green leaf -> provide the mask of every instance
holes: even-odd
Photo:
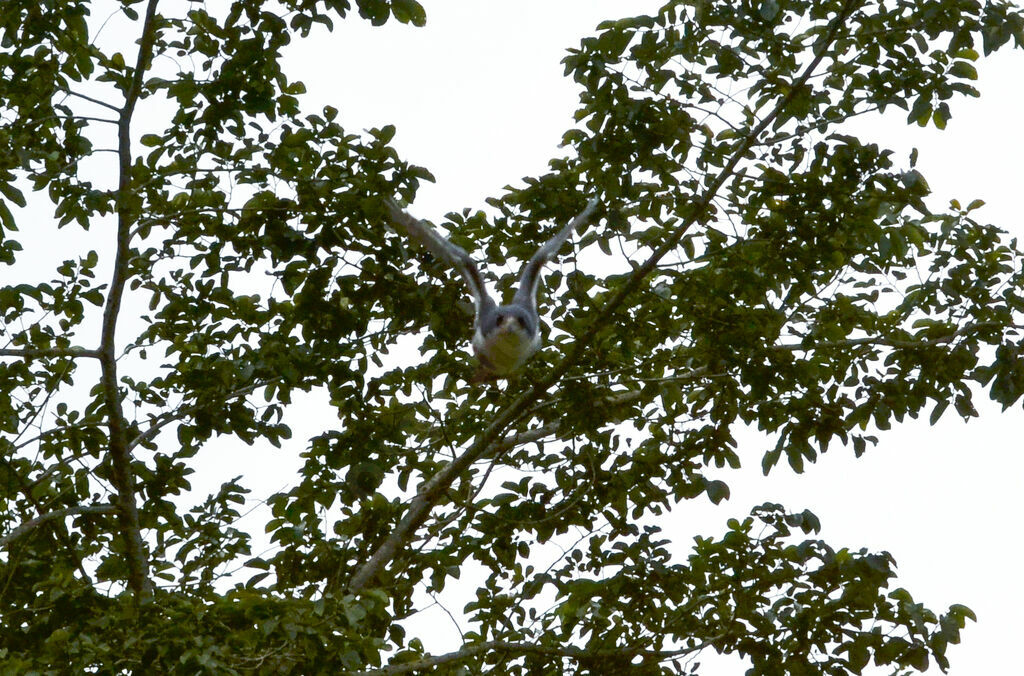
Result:
[[[360,15],[364,18],[369,19],[374,26],[381,26],[385,24],[390,14],[390,6],[388,0],[356,0]]]
[[[718,480],[708,481],[705,487],[705,490],[709,498],[714,504],[718,504],[730,497],[730,491],[728,486],[725,482]]]
[[[930,100],[922,96],[916,100],[907,117],[907,122],[915,122],[922,126],[926,124],[931,117],[932,109]]]
[[[391,0],[391,11],[401,24],[407,24],[422,27],[427,25],[427,13],[421,4],[415,0]]]
[[[973,610],[966,606],[961,604],[954,604],[950,606],[949,611],[950,615],[959,618],[967,618],[977,623],[977,617]],[[965,626],[962,623],[961,627]]]
[[[762,0],[758,10],[759,15],[766,21],[773,21],[778,16],[780,8],[778,0]]]
[[[947,400],[937,401],[933,408],[929,417],[929,421],[930,425],[935,425],[944,413],[950,402]]]
[[[864,668],[868,663],[870,659],[870,653],[867,646],[863,641],[858,641],[849,648],[848,652],[849,668],[856,674],[861,674]]]
[[[396,127],[393,125],[387,125],[379,129],[373,131],[374,135],[382,144],[387,144],[392,141],[396,133]]]
[[[978,79],[978,74],[974,65],[966,61],[955,61],[950,69],[950,75],[961,79],[976,80]]]
[[[17,229],[15,220],[11,212],[4,201],[0,201],[0,226],[8,230],[15,230]]]
[[[24,195],[19,189],[7,182],[0,181],[0,193],[18,206],[24,208],[26,205],[26,201]]]

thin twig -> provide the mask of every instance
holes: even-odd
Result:
[[[96,98],[77,92],[71,90],[67,90],[68,94],[91,102],[107,108],[120,114],[122,110],[116,106]]]

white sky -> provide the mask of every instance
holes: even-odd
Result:
[[[395,144],[404,157],[433,171],[438,183],[424,185],[411,211],[435,220],[448,211],[481,203],[524,176],[544,173],[576,106],[578,91],[562,74],[561,57],[602,19],[654,10],[661,2],[596,0],[490,0],[486,2],[439,0],[427,3],[428,27],[421,29],[396,25],[374,28],[355,18],[338,23],[334,34],[297,42],[289,51],[288,73],[308,85],[303,104],[310,113],[328,104],[339,109],[341,122],[352,131],[391,123],[398,127]],[[1024,515],[1024,457],[1021,452],[1024,417],[1019,406],[1005,414],[979,402],[982,418],[966,425],[949,415],[934,428],[919,420],[880,434],[881,444],[856,461],[851,450],[836,448],[798,476],[784,464],[766,479],[760,475],[760,443],[752,435],[739,451],[747,466],[736,472],[719,472],[732,488],[732,499],[716,507],[699,498],[680,505],[673,513],[675,544],[685,550],[694,534],[721,535],[728,517],[745,517],[752,506],[771,499],[793,510],[811,509],[822,519],[822,538],[834,546],[890,551],[899,563],[898,585],[907,587],[923,604],[941,612],[951,603],[965,603],[978,614],[980,623],[968,626],[963,645],[950,647],[953,674],[1006,674],[1019,664],[1017,641],[1024,630],[1019,516]],[[905,157],[913,145],[920,149],[919,166],[941,203],[956,196],[963,204],[980,197],[988,204],[974,215],[1022,236],[1024,225],[1011,209],[1024,182],[1022,168],[1024,91],[1019,85],[1024,53],[1006,54],[979,62],[981,99],[957,100],[946,132],[906,126],[899,110],[873,129],[874,139]],[[281,467],[282,454],[238,447],[215,449],[223,467],[205,469],[193,477],[196,488],[214,487],[243,468]],[[447,616],[436,609],[421,614],[417,628],[436,626],[427,648],[439,653],[457,647],[458,635]],[[281,488],[282,472],[274,471],[243,480],[259,498]],[[53,266],[28,257],[25,264],[4,274],[48,278]],[[701,655],[705,675],[743,673],[736,663]],[[50,243],[73,254],[81,249],[73,226]],[[293,463],[305,446],[301,423],[284,453]],[[305,420],[306,427],[323,427],[323,418]]]
[[[395,144],[404,157],[433,171],[438,183],[424,186],[412,210],[416,215],[437,220],[446,211],[474,206],[526,175],[542,174],[575,110],[578,91],[564,76],[559,59],[601,20],[651,10],[661,3],[596,0],[455,2],[427,2],[428,24],[424,29],[392,25],[376,29],[361,21],[343,21],[329,38],[318,37],[291,47],[289,73],[308,84],[304,104],[313,109],[330,104],[340,109],[340,121],[352,130],[392,123],[398,128]],[[967,425],[950,415],[933,428],[917,420],[880,434],[880,445],[856,461],[851,449],[836,448],[798,476],[785,466],[761,478],[757,444],[739,448],[747,467],[719,475],[730,483],[733,498],[716,508],[699,499],[680,505],[673,514],[676,544],[687,547],[693,534],[720,535],[728,517],[744,517],[752,506],[770,499],[795,510],[810,508],[822,519],[822,537],[833,546],[891,551],[900,566],[896,585],[908,588],[918,601],[939,612],[952,603],[965,603],[978,614],[979,624],[967,626],[964,643],[949,650],[953,674],[1004,674],[1019,665],[1018,642],[1023,629],[1024,587],[1020,573],[1020,517],[1024,512],[1024,456],[1020,453],[1023,416],[1018,407],[1004,414],[980,401],[981,418]],[[975,217],[1024,235],[1024,225],[1012,210],[1024,181],[1020,161],[1024,138],[1019,116],[1024,104],[1019,73],[1024,71],[1024,54],[1017,52],[979,61],[981,99],[957,100],[946,132],[906,126],[899,110],[871,129],[876,141],[896,150],[899,161],[915,146],[921,151],[918,167],[928,179],[939,206],[956,197],[964,204],[979,197],[988,203]],[[424,614],[422,627],[434,622],[442,636],[430,648],[438,652],[457,647],[457,634],[441,611]],[[739,664],[701,655],[707,674],[741,674]]]

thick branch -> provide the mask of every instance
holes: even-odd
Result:
[[[149,0],[143,26],[141,41],[132,80],[125,94],[124,104],[120,111],[118,126],[118,143],[119,175],[117,209],[117,242],[113,273],[103,315],[100,349],[101,381],[108,419],[109,441],[113,483],[116,489],[119,520],[126,545],[129,585],[139,602],[152,596],[152,582],[149,577],[148,557],[143,543],[135,493],[126,421],[122,409],[116,362],[116,328],[123,293],[129,274],[131,227],[136,217],[136,210],[133,205],[132,184],[131,123],[136,104],[139,98],[144,74],[152,57],[155,34],[155,15],[157,0]]]
[[[475,461],[489,453],[501,434],[532,407],[583,355],[600,331],[629,296],[636,291],[664,257],[676,248],[688,229],[701,218],[725,182],[733,175],[735,168],[757,142],[758,138],[774,121],[803,87],[824,58],[828,46],[833,42],[840,27],[852,11],[856,0],[848,0],[821,41],[814,57],[786,94],[773,108],[744,138],[721,171],[707,186],[700,198],[694,201],[692,210],[674,231],[605,303],[601,312],[591,321],[588,329],[576,340],[568,354],[539,381],[498,414],[467,450],[422,484],[404,516],[349,582],[348,591],[354,594],[364,589],[411,538],[453,481]]]
[[[0,538],[0,547],[5,547],[47,522],[79,514],[106,514],[118,512],[118,508],[112,505],[92,505],[88,506],[77,506],[45,513],[20,525],[4,536]]]

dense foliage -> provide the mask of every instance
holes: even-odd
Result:
[[[549,345],[520,377],[492,387],[468,384],[466,292],[448,268],[387,227],[382,197],[413,201],[429,170],[406,163],[392,146],[393,126],[352,133],[336,109],[303,110],[303,85],[280,69],[288,44],[343,19],[423,24],[427,16],[416,0],[235,0],[230,3],[159,3],[155,0],[3,0],[0,13],[0,353],[0,658],[3,673],[79,672],[350,673],[670,673],[695,671],[701,650],[743,655],[757,674],[860,674],[870,663],[896,670],[941,665],[972,611],[960,605],[933,612],[893,585],[894,561],[888,553],[837,549],[816,538],[817,517],[768,503],[682,555],[661,528],[692,499],[723,500],[729,488],[704,470],[760,460],[766,472],[783,460],[798,470],[838,444],[862,454],[877,432],[908,416],[974,415],[972,396],[981,386],[1006,407],[1024,393],[1017,322],[1024,304],[1020,252],[998,230],[972,219],[976,203],[934,213],[914,161],[842,132],[843,121],[878,112],[944,128],[959,96],[974,96],[975,60],[1010,42],[1024,44],[1024,17],[1007,2],[969,0],[671,1],[656,15],[607,21],[563,60],[581,93],[579,110],[550,171],[473,209],[453,208],[440,227],[484,258],[522,259],[595,195],[603,213],[578,244],[574,264],[549,274],[543,294]],[[228,438],[275,447],[299,471],[273,496],[247,495],[247,468],[208,497],[191,488]],[[476,586],[460,651],[432,657],[401,622],[452,581]],[[298,396],[332,410],[311,439],[293,438],[287,422]],[[47,241],[75,231],[93,244],[68,261],[48,260]],[[239,526],[239,517],[262,499],[270,551],[253,549],[263,533]],[[766,448],[739,448],[733,434],[743,424],[763,430]],[[62,229],[47,231],[44,208]]]

